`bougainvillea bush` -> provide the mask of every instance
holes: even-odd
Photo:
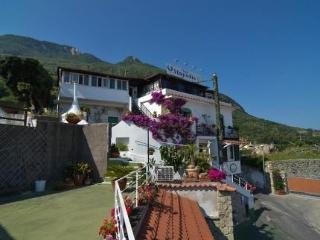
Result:
[[[117,224],[115,219],[113,218],[107,219],[109,218],[105,218],[103,221],[102,225],[99,230],[99,235],[103,237],[104,240],[112,240],[116,239],[117,228],[116,224]]]
[[[187,102],[183,99],[177,98],[167,98],[160,92],[154,92],[150,95],[152,96],[150,103],[155,103],[162,106],[166,108],[169,112],[160,116],[157,118],[150,118],[144,115],[137,115],[130,113],[125,115],[122,119],[126,121],[132,122],[139,127],[148,128],[152,134],[153,138],[159,140],[166,142],[166,141],[170,140],[174,143],[186,143],[191,142],[194,138],[192,131],[192,126],[197,120],[197,118],[191,117],[187,117],[182,114],[181,107]]]
[[[214,168],[210,169],[208,171],[208,176],[211,181],[220,181],[226,178],[226,174],[222,171],[218,169]]]
[[[150,183],[147,183],[140,185],[138,191],[139,195],[138,204],[140,205],[144,205],[152,202],[155,197],[157,193],[157,188],[154,184]]]

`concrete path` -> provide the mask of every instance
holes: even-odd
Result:
[[[260,215],[256,221],[256,225],[261,227],[262,226],[269,227],[270,239],[315,240],[320,240],[320,197],[315,197],[292,194],[282,196],[276,195],[270,195],[258,194],[255,196],[257,199],[255,205],[256,210],[260,209]]]

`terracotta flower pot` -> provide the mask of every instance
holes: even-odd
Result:
[[[281,189],[280,190],[276,190],[275,193],[275,194],[280,195],[285,195],[286,194],[285,190]]]
[[[84,181],[84,175],[83,175],[77,174],[79,175],[74,175],[74,184],[77,186],[82,186]]]
[[[126,188],[127,182],[127,178],[124,178],[120,180],[119,179],[118,184],[121,191],[122,191]],[[115,189],[115,182],[117,179],[113,180],[112,181],[112,186],[114,192]]]
[[[198,179],[199,175],[199,173],[198,169],[194,168],[192,169],[186,169],[188,177]]]

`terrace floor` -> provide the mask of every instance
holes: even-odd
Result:
[[[50,193],[39,195],[32,193],[27,193],[22,195],[9,197],[0,197],[0,240],[33,240],[37,239],[56,240],[89,240],[101,239],[98,235],[98,230],[104,217],[109,214],[110,210],[113,206],[114,195],[110,184],[98,184],[62,192]]]

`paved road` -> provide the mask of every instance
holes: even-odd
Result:
[[[320,197],[313,197],[291,194],[283,196],[258,194],[255,197],[257,198],[255,205],[255,212],[252,220],[248,223],[241,225],[237,230],[238,235],[235,239],[257,239],[261,240],[266,239],[284,240],[288,239],[293,240],[320,240]]]

